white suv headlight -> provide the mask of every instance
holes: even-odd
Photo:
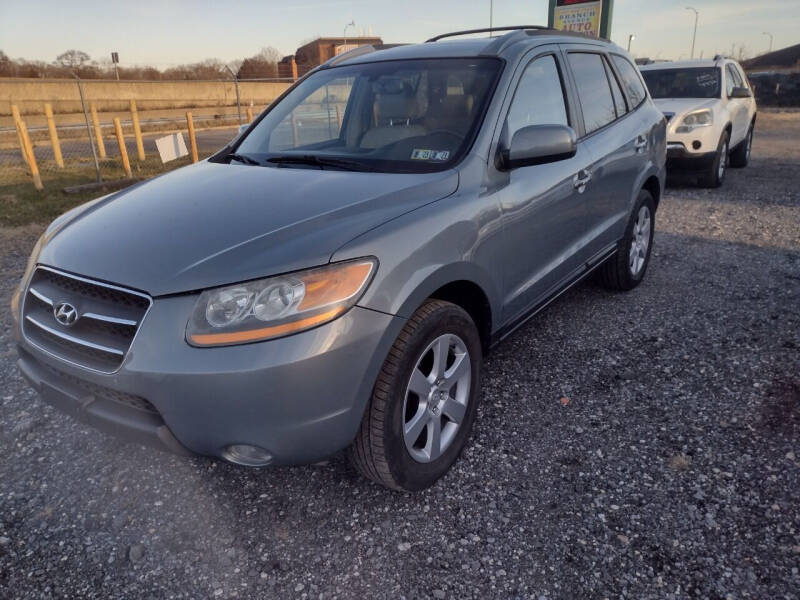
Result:
[[[246,343],[286,336],[324,324],[342,315],[358,301],[369,283],[377,264],[374,258],[364,258],[269,278],[204,291],[199,298],[187,327],[186,339],[193,346],[214,346]]]
[[[690,132],[696,128],[710,126],[713,124],[713,115],[711,110],[707,109],[702,109],[690,113],[683,117],[680,125],[676,130],[677,133],[686,133]]]

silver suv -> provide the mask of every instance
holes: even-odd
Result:
[[[611,43],[536,27],[517,27],[502,36],[439,41],[471,31],[437,37],[423,44],[380,49],[367,47],[336,57],[296,83],[233,142],[210,159],[80,206],[57,219],[38,241],[12,304],[21,371],[46,401],[98,427],[173,451],[208,455],[249,466],[315,462],[345,448],[351,461],[364,476],[400,491],[429,487],[450,468],[465,444],[478,409],[482,355],[566,289],[593,272],[611,289],[630,290],[642,282],[651,252],[655,217],[665,178],[665,124],[627,53]]]

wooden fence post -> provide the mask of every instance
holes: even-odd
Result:
[[[130,102],[130,108],[133,126],[139,160],[144,162],[145,156],[137,109],[135,100],[131,99]]]
[[[114,126],[124,170],[128,178],[132,177],[131,167],[129,161],[121,124],[119,118],[115,117],[113,120]]]
[[[198,162],[198,153],[194,127],[192,113],[190,112],[186,112],[186,116],[190,146],[192,160],[193,164]]]
[[[96,109],[95,104],[91,102],[90,109],[95,133],[95,137],[97,141],[99,157],[103,159],[107,157],[102,135],[102,131]]]
[[[45,111],[55,162],[59,168],[64,168],[64,163],[58,136],[51,105],[48,103],[44,103]]]
[[[21,127],[22,122],[18,108],[15,104],[11,106],[13,119],[15,127],[18,137],[22,158],[26,165],[28,165],[28,158],[24,140]]]
[[[43,186],[38,168],[38,166],[31,141],[30,140],[24,121],[20,121],[20,129],[22,134],[25,150],[28,156],[28,163],[33,180],[34,185],[37,190],[42,190]]]

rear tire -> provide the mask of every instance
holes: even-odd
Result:
[[[700,178],[700,182],[703,187],[710,188],[718,188],[723,184],[729,162],[729,147],[730,135],[727,129],[721,137],[714,160],[706,173]]]
[[[601,284],[610,289],[620,291],[626,291],[631,290],[640,284],[644,277],[648,266],[652,249],[655,223],[655,203],[650,193],[645,190],[641,190],[629,220],[623,239],[620,243],[618,251],[611,257],[598,269],[597,278]]]
[[[754,127],[751,123],[746,136],[743,141],[730,156],[730,166],[733,168],[743,168],[748,165],[751,153],[753,135],[754,131]]]
[[[476,415],[480,389],[481,343],[477,328],[467,312],[454,304],[438,300],[427,300],[410,318],[394,343],[381,369],[357,436],[347,451],[348,458],[357,471],[367,478],[390,488],[401,491],[417,491],[429,487],[447,472],[459,455],[468,438]]]

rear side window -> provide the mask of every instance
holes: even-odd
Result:
[[[622,78],[623,85],[631,101],[632,108],[637,106],[646,98],[646,91],[636,68],[628,60],[621,56],[617,55],[612,55],[612,59]]]
[[[608,78],[611,86],[613,97],[616,109],[616,114],[618,118],[627,113],[627,106],[623,94],[616,76],[613,72],[608,63],[604,61]]]
[[[569,53],[569,61],[577,86],[578,94],[584,118],[584,124],[587,135],[596,130],[615,120],[616,112],[612,94],[601,55],[590,53]]]
[[[524,127],[532,125],[550,125],[555,124],[568,125],[568,121],[564,96],[561,80],[555,59],[551,54],[536,59],[527,66],[520,80],[507,117],[508,136],[510,140],[514,133]]]

